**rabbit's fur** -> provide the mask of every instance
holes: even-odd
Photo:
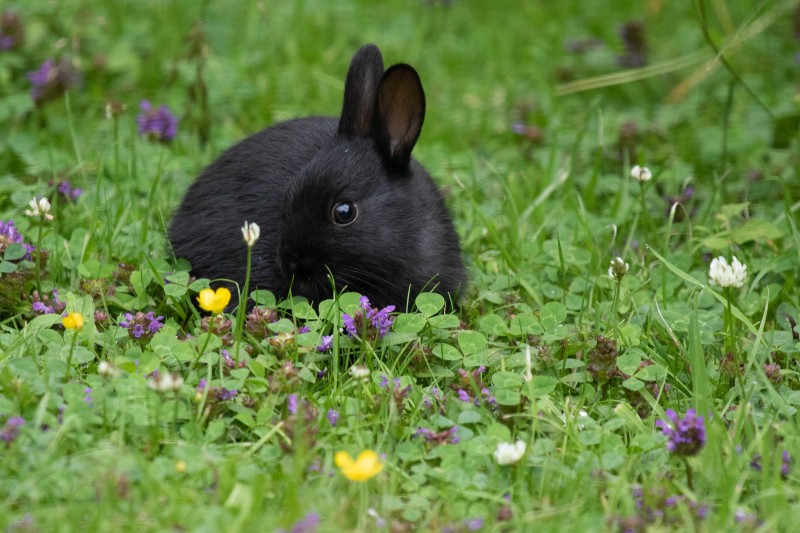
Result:
[[[234,145],[208,166],[189,189],[175,215],[169,233],[175,255],[190,260],[194,276],[244,283],[247,248],[240,231],[245,221],[258,223],[262,234],[253,249],[251,288],[268,289],[278,296],[301,295],[316,303],[331,296],[333,289],[357,291],[369,297],[374,305],[381,307],[392,304],[401,308],[421,290],[434,290],[455,301],[465,279],[458,239],[440,193],[427,172],[410,154],[419,135],[425,112],[424,94],[417,72],[408,65],[398,64],[385,71],[379,49],[367,44],[354,55],[348,72],[341,118],[313,117],[284,121],[257,133]]]

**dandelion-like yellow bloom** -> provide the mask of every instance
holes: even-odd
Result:
[[[213,289],[207,288],[201,290],[197,298],[200,306],[203,310],[209,311],[213,314],[221,314],[230,301],[231,295],[230,290],[224,287],[220,287],[215,292]]]
[[[82,329],[84,322],[83,318],[81,314],[77,312],[72,312],[62,319],[62,325],[67,329],[73,330],[77,330]]]
[[[335,454],[335,462],[345,477],[352,481],[363,482],[370,479],[382,471],[384,465],[380,460],[378,455],[375,451],[369,450],[363,450],[355,460],[346,451],[340,451]]]

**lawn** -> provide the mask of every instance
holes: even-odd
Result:
[[[800,4],[789,0],[548,2],[497,0],[296,1],[14,0],[0,9],[0,498],[0,527],[5,531],[450,531],[792,531],[800,514],[800,326],[800,215]],[[190,263],[172,255],[166,229],[186,190],[203,169],[234,143],[285,118],[340,114],[344,78],[354,52],[366,42],[380,46],[386,64],[411,63],[420,75],[427,99],[425,123],[413,154],[430,171],[443,194],[461,242],[469,283],[455,308],[436,292],[413,295],[383,313],[346,290],[320,303],[253,290],[253,309],[228,311],[197,298],[212,280],[192,277]]]

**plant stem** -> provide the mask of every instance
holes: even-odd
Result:
[[[70,349],[66,363],[67,369],[66,368],[65,379],[64,377],[65,382],[69,381],[70,377],[71,369],[71,362],[76,344],[77,343],[78,329],[75,329],[73,335],[72,343],[71,344]]]
[[[41,244],[43,232],[44,219],[44,215],[41,215],[38,231],[37,243],[36,248],[36,287],[41,297],[41,275],[40,271],[41,265]]]
[[[694,491],[693,478],[692,471],[687,458],[684,457],[683,459],[686,471],[687,484],[688,488],[692,491]]]
[[[247,252],[246,277],[242,291],[239,297],[239,302],[237,312],[235,339],[236,347],[234,357],[234,361],[238,364],[244,318],[248,300],[252,261],[252,247],[248,245]]]

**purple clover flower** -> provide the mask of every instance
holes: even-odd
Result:
[[[59,97],[69,89],[78,84],[80,80],[80,76],[68,60],[63,59],[57,64],[52,60],[48,59],[36,70],[29,72],[27,76],[32,85],[31,93],[31,97],[36,104],[40,105],[49,100]]]
[[[297,394],[291,394],[287,396],[287,411],[292,415],[297,414],[298,404],[298,398]]]
[[[218,399],[222,401],[225,401],[233,399],[238,395],[238,390],[229,390],[222,387],[218,389],[217,388],[216,392]]]
[[[66,302],[61,302],[58,298],[58,290],[54,289],[52,292],[52,299],[46,295],[41,296],[37,290],[34,290],[31,296],[32,305],[32,309],[35,314],[61,314],[64,310],[66,306]]]
[[[346,333],[351,337],[356,337],[363,334],[366,339],[374,340],[376,338],[381,338],[386,335],[393,325],[393,319],[390,315],[395,309],[395,305],[391,305],[379,310],[372,307],[367,296],[362,296],[359,301],[362,311],[358,311],[352,316],[345,314],[341,315],[344,324]]]
[[[328,336],[322,336],[320,344],[315,348],[319,352],[326,352],[332,348],[333,342],[333,334]]]
[[[90,407],[94,406],[93,405],[92,390],[89,386],[84,389],[84,395],[83,400],[86,405]]]
[[[21,18],[17,13],[10,11],[4,11],[0,17],[0,51],[6,51],[17,47],[24,41],[25,31]]]
[[[7,444],[15,440],[19,436],[20,428],[24,425],[25,421],[22,417],[18,416],[10,417],[6,422],[2,430],[0,430],[0,440],[4,441]]]
[[[163,105],[156,110],[148,100],[142,100],[140,104],[140,108],[142,112],[137,118],[138,130],[140,135],[145,136],[153,140],[164,143],[170,142],[175,136],[177,132],[178,122],[178,118],[170,112],[167,106]]]
[[[326,417],[327,417],[327,419],[333,427],[336,427],[338,423],[339,417],[340,416],[339,412],[333,409],[328,409]]]
[[[277,529],[275,533],[314,533],[316,532],[320,522],[320,515],[314,512],[311,512],[293,524],[289,530],[281,528]]]
[[[128,329],[130,336],[138,340],[149,339],[163,327],[163,316],[156,317],[154,312],[143,313],[138,311],[136,314],[128,313],[123,314],[123,319],[118,323],[122,327]]]
[[[458,429],[458,426],[452,426],[452,427],[436,432],[426,428],[420,427],[413,436],[415,437],[420,436],[425,438],[426,442],[434,444],[443,444],[447,443],[452,444],[457,444],[460,440],[456,433]]]
[[[24,242],[22,237],[15,225],[12,219],[7,222],[0,220],[0,254],[2,254],[10,244],[20,244],[25,248],[26,252],[24,259],[28,260],[32,259],[32,253],[35,249],[33,246]]]
[[[662,428],[662,434],[668,438],[667,449],[674,454],[684,456],[691,456],[695,455],[702,449],[706,442],[706,432],[704,418],[697,415],[695,409],[689,409],[684,417],[680,418],[675,411],[671,409],[667,409],[666,414],[669,420],[657,420],[656,427]]]
[[[75,188],[72,187],[70,181],[66,180],[58,184],[57,191],[64,196],[67,200],[74,201],[83,194],[83,190],[80,188],[75,187]]]

